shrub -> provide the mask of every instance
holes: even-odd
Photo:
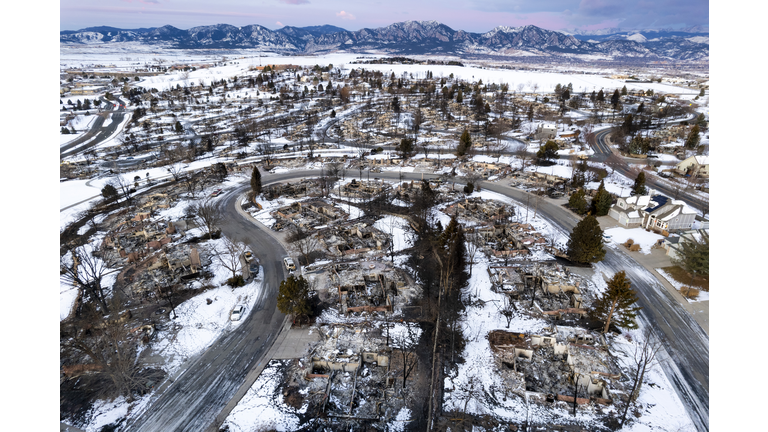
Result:
[[[242,275],[236,275],[236,276],[229,278],[226,282],[227,285],[233,288],[245,286],[245,281]]]
[[[470,182],[466,186],[465,185],[463,189],[466,194],[472,194],[474,190],[474,184]]]

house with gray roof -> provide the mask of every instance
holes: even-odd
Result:
[[[609,216],[615,219],[622,225],[628,228],[640,227],[657,231],[667,231],[690,230],[695,220],[697,213],[682,201],[671,199],[662,195],[655,195],[652,190],[649,195],[618,198],[617,202],[609,211]]]

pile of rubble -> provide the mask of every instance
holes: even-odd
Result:
[[[611,392],[617,390],[624,391],[620,378],[620,371],[615,361],[606,349],[595,344],[597,338],[584,329],[553,326],[540,335],[494,330],[487,336],[500,372],[505,379],[509,376],[508,381],[518,386],[508,388],[511,392],[522,396],[527,392],[538,393],[539,397],[530,399],[550,402],[559,401],[573,401],[573,395],[577,392],[577,403],[582,404],[592,403],[607,404],[612,403]]]

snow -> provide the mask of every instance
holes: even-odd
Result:
[[[606,240],[605,243],[611,247],[624,247],[619,244],[624,243],[629,239],[632,239],[635,244],[639,244],[641,248],[640,252],[644,254],[650,254],[652,246],[665,237],[659,234],[649,232],[642,228],[633,228],[629,229],[625,228],[611,228],[604,231],[604,234],[611,235],[611,240]]]
[[[393,248],[393,252],[398,252],[407,248],[410,247],[410,242],[407,236],[407,232],[404,228],[407,223],[405,219],[391,215],[387,215],[373,223],[374,227],[387,234],[392,233]]]
[[[300,426],[298,414],[306,412],[307,403],[298,411],[282,402],[280,398],[276,399],[275,395],[281,395],[277,391],[283,377],[280,366],[285,363],[278,360],[273,360],[265,368],[251,387],[227,417],[222,427],[228,427],[231,432],[241,432],[259,430],[266,430],[289,431],[296,430]]]
[[[177,318],[172,321],[172,325],[180,328],[172,339],[159,339],[153,345],[153,352],[163,356],[166,360],[165,368],[171,374],[187,359],[202,352],[210,346],[223,332],[230,331],[242,324],[248,315],[252,311],[263,292],[262,281],[263,269],[260,269],[258,276],[245,286],[233,289],[227,286],[223,286],[205,291],[177,306],[175,310]],[[232,276],[230,272],[214,260],[210,270],[216,275],[212,282],[219,285]],[[242,318],[238,321],[230,321],[229,317],[232,309],[237,304],[245,304],[245,311]],[[207,304],[208,299],[212,300],[212,304]]]

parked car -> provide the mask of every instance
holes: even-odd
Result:
[[[292,271],[296,270],[296,267],[294,262],[291,257],[286,257],[285,259],[284,257],[284,262],[286,269],[292,272]]]
[[[222,189],[217,189],[210,195],[213,197],[215,197],[221,194],[222,193]]]
[[[249,270],[252,276],[257,276],[259,272],[259,263],[254,261],[250,263]]]
[[[251,250],[250,249],[246,249],[245,253],[244,251],[244,256],[247,263],[249,263],[254,260],[254,256]]]
[[[230,314],[230,320],[233,321],[237,321],[241,319],[245,309],[245,305],[236,305],[233,309]]]

